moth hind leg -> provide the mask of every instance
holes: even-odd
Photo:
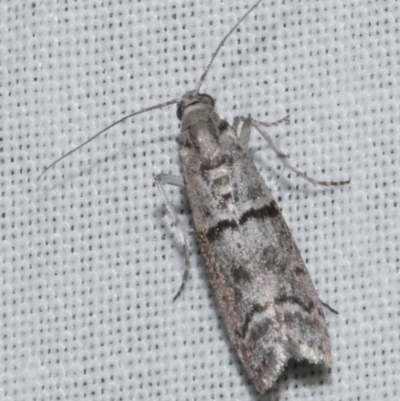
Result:
[[[239,142],[243,148],[247,148],[249,144],[251,129],[253,125],[253,119],[250,117],[245,117],[239,116],[234,119],[233,127],[237,133],[240,122],[243,122],[240,132],[239,137]],[[287,115],[283,118],[270,123],[262,122],[257,121],[261,125],[267,127],[277,126],[284,122],[289,122],[290,117],[291,116]]]
[[[182,282],[179,289],[173,298],[173,302],[178,298],[183,291],[189,276],[190,266],[190,257],[186,238],[184,234],[184,231],[178,216],[164,189],[163,184],[167,184],[176,186],[180,187],[184,187],[184,183],[182,177],[173,175],[165,174],[161,174],[154,177],[157,187],[164,201],[164,203],[168,211],[171,216],[179,238],[183,248],[185,257],[185,268],[183,276]]]
[[[263,127],[268,127],[275,126],[283,122],[287,122],[289,119],[288,114],[286,117],[271,123],[266,123],[254,120],[250,117],[247,118],[243,117],[236,117],[233,126],[236,130],[241,120],[243,123],[239,139],[239,141],[243,148],[247,148],[249,143],[251,127],[257,128],[256,129],[268,143],[272,149],[276,154],[283,164],[283,171],[287,168],[314,185],[331,186],[344,185],[350,183],[350,179],[343,181],[325,181],[317,180],[309,176],[293,164],[291,163],[289,155],[285,154],[273,140],[269,134],[265,131]]]

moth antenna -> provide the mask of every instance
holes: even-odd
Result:
[[[141,111],[134,112],[122,118],[108,126],[78,146],[68,152],[56,160],[51,164],[38,176],[38,180],[51,168],[70,155],[83,147],[110,129],[122,122],[130,118],[143,113],[156,109],[162,108],[166,106],[174,104],[179,102],[179,99],[174,99],[166,102],[140,110]]]
[[[258,5],[263,0],[259,0],[244,14],[225,36],[220,43],[217,48],[212,55],[211,58],[202,75],[196,86],[195,90],[198,92],[208,73],[211,67],[214,60],[227,39],[233,32],[241,23]]]
[[[130,114],[113,123],[77,147],[68,152],[56,160],[51,164],[38,176],[38,180],[49,170],[65,158],[69,156],[89,143],[95,139],[99,136],[120,123],[130,118],[143,113],[170,105],[178,103],[180,99],[175,99],[159,104]],[[258,5],[263,0],[258,0],[238,21],[225,36],[222,40],[213,54],[200,79],[196,86],[195,90],[198,92],[208,73],[211,67],[214,60],[227,39],[233,32],[241,23]]]

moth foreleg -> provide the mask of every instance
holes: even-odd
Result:
[[[156,182],[157,184],[157,180],[161,185],[162,183],[166,184],[176,186],[183,188],[185,187],[184,181],[182,177],[180,176],[173,175],[169,174],[160,174],[155,177]]]
[[[272,149],[283,163],[284,169],[287,168],[303,178],[314,185],[332,186],[348,184],[350,181],[350,179],[345,181],[320,181],[308,176],[307,174],[290,162],[289,156],[284,153],[273,140],[270,136],[263,128],[263,126],[266,127],[279,124],[279,123],[287,120],[288,116],[271,124],[259,122],[250,118],[244,119],[243,127],[246,124],[250,124],[246,121],[250,120],[253,127],[255,127],[268,143]]]
[[[181,176],[177,176],[164,174],[160,174],[155,177],[155,182],[160,193],[164,201],[164,203],[168,211],[172,218],[175,227],[178,234],[179,239],[183,247],[185,258],[185,268],[183,277],[181,285],[173,300],[174,301],[177,299],[184,289],[184,288],[189,276],[190,266],[190,259],[188,247],[186,238],[184,234],[183,228],[180,221],[178,216],[172,204],[169,200],[162,184],[167,184],[182,187],[184,187],[184,182]]]

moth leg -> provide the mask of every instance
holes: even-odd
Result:
[[[252,122],[251,118],[247,118],[243,120],[243,123],[239,137],[239,143],[243,149],[248,149],[250,138],[251,130],[252,126]]]
[[[180,176],[173,175],[169,174],[160,174],[155,177],[156,182],[156,184],[158,180],[161,183],[167,184],[183,188],[185,187],[184,181],[182,177]]]
[[[321,304],[326,308],[333,313],[337,315],[339,315],[339,312],[337,311],[328,304],[324,302],[320,299]]]
[[[251,119],[250,117],[246,119],[242,117],[240,121],[244,121],[243,126],[244,128],[246,124],[251,124],[265,139],[281,161],[283,163],[284,169],[287,168],[303,178],[314,185],[331,186],[348,184],[351,180],[339,181],[321,181],[310,177],[293,164],[291,162],[289,159],[289,155],[286,155],[277,145],[263,128],[263,126],[266,127],[279,124],[284,121],[287,121],[289,116],[286,117],[273,123],[264,123]],[[240,143],[248,143],[247,130],[240,135],[239,139]],[[241,138],[243,134],[243,141]]]
[[[168,211],[172,218],[175,227],[178,234],[179,239],[183,247],[185,258],[185,268],[183,277],[181,285],[177,293],[173,298],[173,302],[178,298],[184,289],[184,288],[189,276],[190,266],[190,259],[188,247],[186,238],[179,218],[164,189],[163,184],[168,184],[180,187],[184,187],[184,182],[182,177],[173,175],[165,174],[161,174],[156,176],[155,177],[155,182],[160,193],[164,201],[164,203]]]
[[[243,123],[239,137],[239,142],[244,149],[248,148],[250,138],[251,128],[253,124],[253,120],[249,117],[248,118],[239,116],[234,118],[233,128],[237,131],[240,122],[242,121]],[[289,114],[283,118],[273,122],[269,123],[261,122],[257,122],[261,125],[267,127],[276,126],[284,122],[288,122],[290,117]]]
[[[239,116],[238,116],[234,118],[233,124],[232,126],[236,132],[237,132],[240,121],[242,121],[242,118]]]

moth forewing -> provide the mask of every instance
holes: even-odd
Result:
[[[263,393],[273,385],[289,359],[306,360],[331,366],[331,357],[328,333],[321,305],[300,254],[276,203],[246,150],[242,148],[234,129],[214,111],[213,105],[203,101],[204,96],[198,95],[197,101],[193,100],[194,94],[190,91],[182,99],[181,104],[185,105],[182,121],[182,131],[179,140],[185,185],[202,254],[206,262],[209,278],[231,339],[246,370],[258,390]]]

